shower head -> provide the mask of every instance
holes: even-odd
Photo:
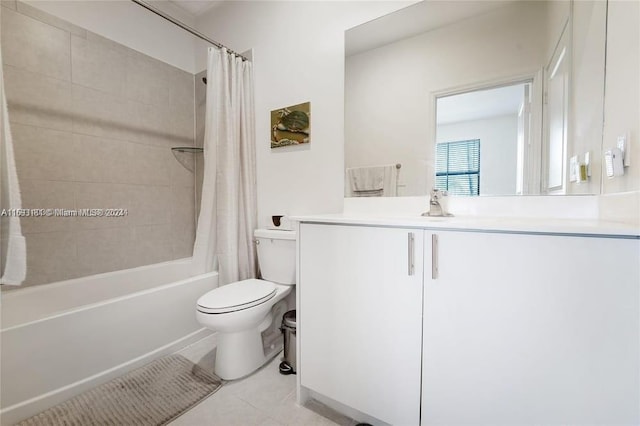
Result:
[[[205,77],[203,77],[202,80],[205,85],[207,84],[207,78]]]

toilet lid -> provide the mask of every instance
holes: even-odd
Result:
[[[197,302],[197,308],[200,312],[213,314],[218,313],[224,313],[236,311],[249,308],[263,303],[273,297],[276,292],[276,287],[274,283],[267,281],[255,279],[248,279],[223,286],[213,290],[200,297]]]

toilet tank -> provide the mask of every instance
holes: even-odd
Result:
[[[296,281],[296,231],[284,230],[258,229],[254,233],[256,244],[258,261],[260,268],[262,279],[285,285],[295,285]]]

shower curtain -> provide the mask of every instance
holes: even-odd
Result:
[[[204,140],[204,166],[202,196],[194,247],[193,260],[196,274],[219,270],[219,285],[256,276],[257,268],[253,234],[257,222],[256,203],[255,138],[252,64],[222,48],[210,47],[208,53],[205,135]]]
[[[21,195],[17,175],[13,150],[13,144],[9,121],[7,104],[4,87],[4,79],[2,67],[2,54],[0,50],[0,167],[0,213],[7,209],[21,209]],[[26,242],[21,230],[20,217],[0,214],[0,284],[11,285],[21,285],[26,275]]]

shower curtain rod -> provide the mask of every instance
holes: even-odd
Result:
[[[168,21],[199,38],[219,48],[226,48],[228,52],[233,54],[239,57],[244,61],[248,61],[248,58],[242,55],[211,39],[205,35],[174,18],[142,0],[131,0],[131,1]]]

